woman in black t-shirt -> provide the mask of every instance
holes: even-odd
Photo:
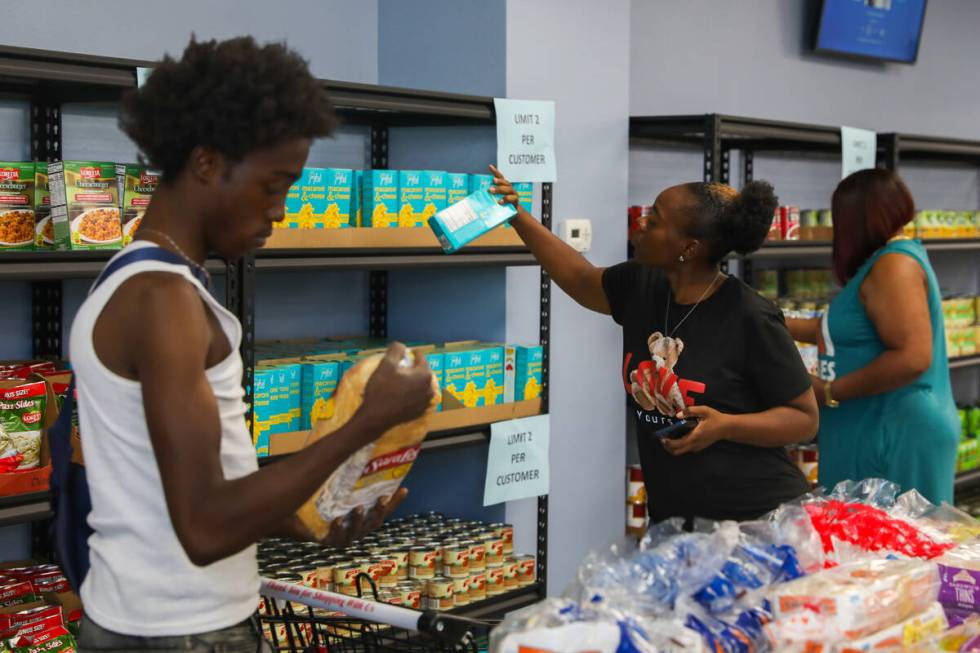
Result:
[[[736,278],[722,274],[719,264],[732,250],[745,255],[759,248],[767,237],[777,200],[769,183],[752,181],[741,193],[724,184],[689,183],[664,190],[633,240],[637,258],[607,269],[596,267],[521,209],[513,186],[491,165],[495,180],[492,191],[519,209],[513,226],[559,287],[585,308],[609,315],[623,328],[625,356],[622,365],[622,383],[629,398],[631,418],[635,419],[651,517],[656,522],[670,517],[751,520],[809,491],[807,482],[785,452],[785,446],[811,439],[818,429],[818,408],[808,375],[778,308]],[[697,419],[697,427],[678,439],[663,438],[662,430],[682,419]]]

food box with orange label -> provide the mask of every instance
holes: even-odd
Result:
[[[61,250],[84,250],[119,249],[122,244],[122,233],[115,163],[98,162],[59,161],[48,163],[48,178],[51,197],[51,213],[54,226],[55,248]]]
[[[0,162],[0,251],[21,250],[34,250],[35,216],[34,210],[35,196],[35,164],[31,162]]]
[[[466,408],[497,405],[503,403],[504,385],[504,348],[500,346],[491,346],[477,345],[471,346],[450,344],[444,349],[443,374],[445,390]]]
[[[51,219],[51,203],[48,179],[48,162],[35,162],[34,208],[35,218],[35,250],[54,250],[54,234],[53,223]]]
[[[121,224],[123,236],[123,246],[127,245],[134,239],[134,235],[142,221],[145,211],[149,207],[152,195],[159,184],[160,177],[159,173],[151,171],[142,166],[131,164],[118,164],[116,170],[121,203]]]

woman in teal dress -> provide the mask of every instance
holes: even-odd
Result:
[[[950,382],[940,288],[922,243],[902,235],[903,227],[914,218],[914,201],[906,185],[894,172],[876,169],[857,172],[842,181],[832,197],[834,222],[833,269],[843,288],[821,319],[787,321],[791,332],[798,341],[816,343],[820,352],[820,374],[813,379],[815,393],[821,405],[819,437],[819,482],[827,489],[846,479],[883,478],[899,484],[903,491],[915,489],[935,503],[952,501],[959,425]]]

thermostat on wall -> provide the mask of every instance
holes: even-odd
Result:
[[[560,225],[560,238],[576,250],[580,252],[586,252],[590,250],[591,246],[591,220],[585,219],[571,219],[563,221]]]

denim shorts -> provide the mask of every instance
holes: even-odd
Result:
[[[82,621],[78,643],[79,652],[94,651],[148,651],[152,652],[177,651],[187,651],[195,653],[268,653],[272,651],[271,646],[260,636],[257,622],[252,619],[224,629],[192,635],[155,637],[144,637],[118,634],[105,629],[86,617]]]

